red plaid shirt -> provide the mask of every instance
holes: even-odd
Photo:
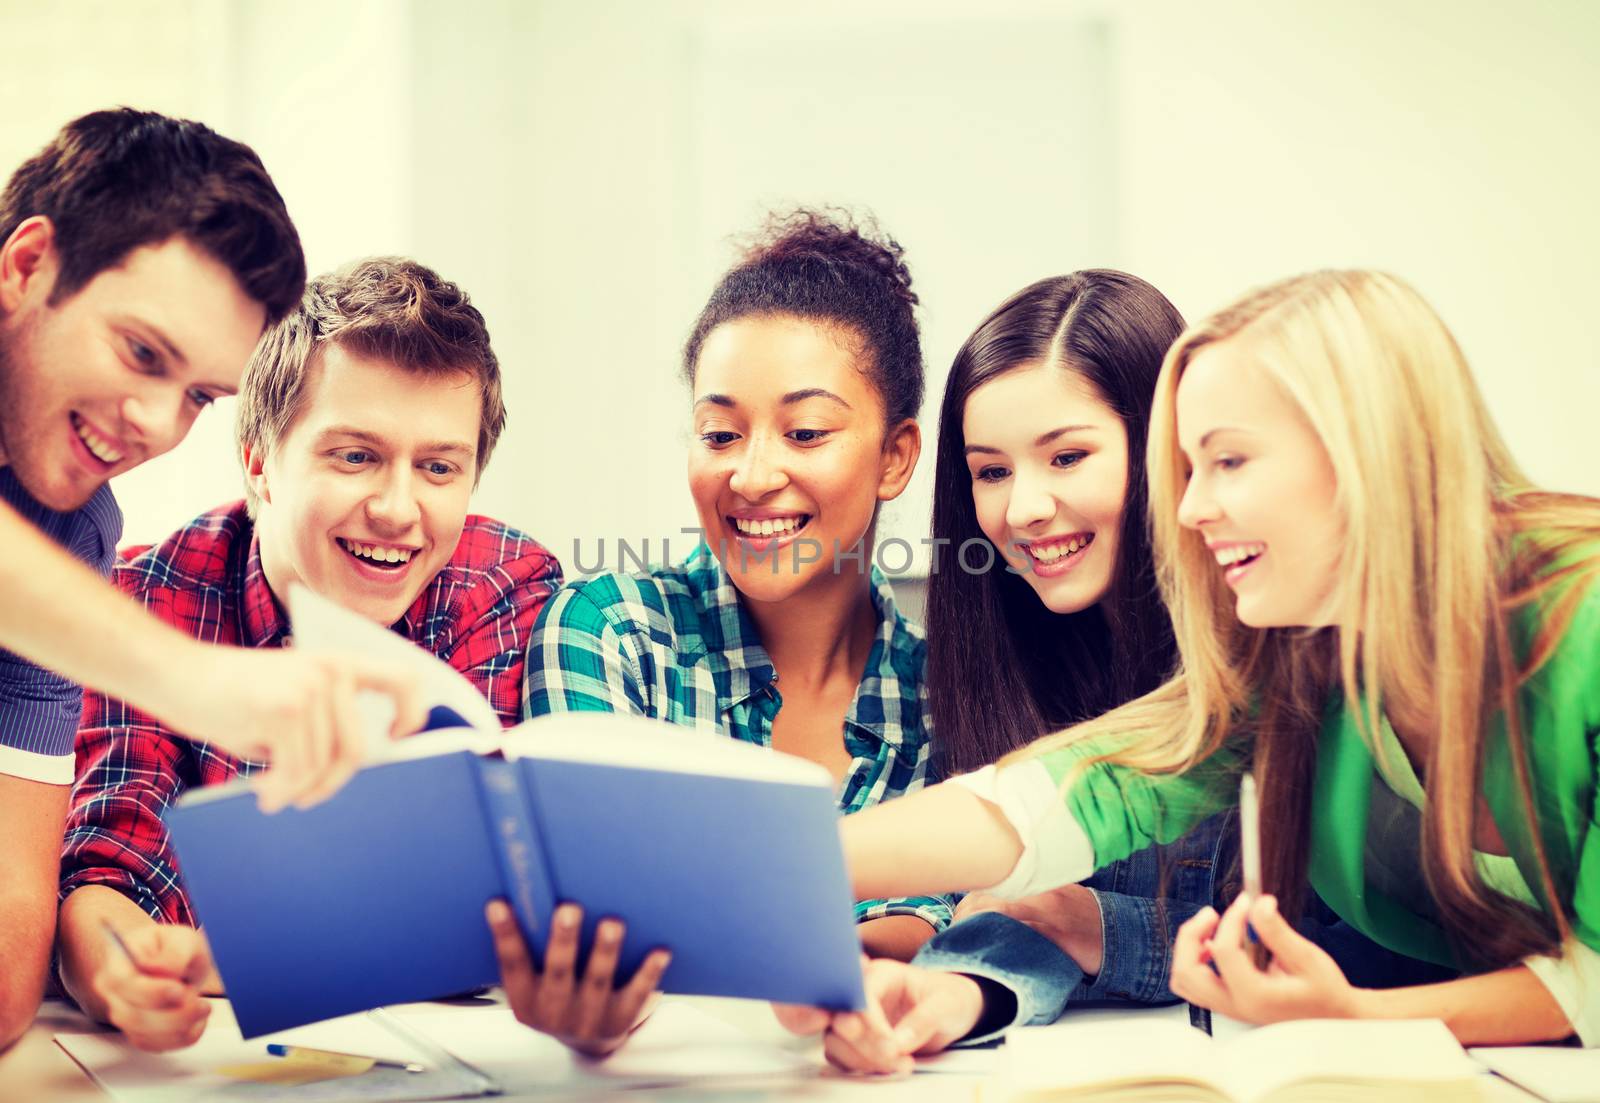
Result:
[[[120,890],[158,920],[196,925],[161,813],[188,788],[215,785],[264,768],[262,763],[240,760],[206,743],[191,741],[123,703],[86,690],[82,722],[76,738],[76,776],[62,855],[61,898],[82,885],[101,884]],[[543,604],[561,585],[561,569],[555,557],[535,541],[491,519],[470,515],[454,554],[394,628],[402,635],[437,655],[475,683],[507,726],[520,720],[523,668],[531,628]],[[165,621],[203,641],[254,647],[281,647],[287,635],[288,620],[263,575],[253,525],[242,502],[206,513],[157,546],[124,550],[113,572],[113,581]]]

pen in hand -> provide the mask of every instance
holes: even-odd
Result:
[[[108,940],[135,971],[146,976],[178,978],[175,974],[148,966],[140,962],[121,934],[110,921],[102,917],[99,923]]]
[[[1256,783],[1251,773],[1246,772],[1241,779],[1239,809],[1241,844],[1241,858],[1243,870],[1243,891],[1252,903],[1262,895],[1263,886],[1259,818],[1259,797]],[[1246,935],[1253,949],[1252,955],[1258,967],[1266,967],[1266,954],[1252,925],[1246,920]]]

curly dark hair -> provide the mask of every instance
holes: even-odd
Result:
[[[882,232],[869,215],[858,219],[844,210],[801,209],[772,215],[748,244],[740,261],[722,277],[698,318],[684,348],[683,375],[692,385],[703,342],[717,326],[750,315],[779,314],[837,324],[856,332],[868,354],[867,373],[884,401],[888,425],[916,417],[924,396],[924,369],[919,330],[913,311],[918,302],[900,244]]]
[[[306,266],[299,238],[281,197],[257,155],[248,146],[222,136],[199,123],[126,108],[92,112],[68,123],[44,149],[17,169],[0,195],[0,241],[4,241],[28,218],[45,215],[53,223],[60,270],[50,298],[54,304],[72,296],[101,272],[122,262],[134,249],[180,236],[228,267],[249,296],[265,307],[269,324],[283,318],[298,302],[306,280]]]

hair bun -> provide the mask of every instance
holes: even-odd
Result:
[[[882,231],[871,214],[858,218],[845,208],[799,208],[792,211],[772,214],[746,247],[740,262],[745,265],[813,262],[828,267],[844,266],[872,274],[892,296],[913,307],[919,300],[903,257],[904,249],[897,241]]]

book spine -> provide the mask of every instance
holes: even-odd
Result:
[[[515,764],[496,758],[479,758],[477,762],[484,809],[491,839],[497,850],[507,898],[514,910],[536,960],[542,959],[548,922],[556,904],[548,863]]]

